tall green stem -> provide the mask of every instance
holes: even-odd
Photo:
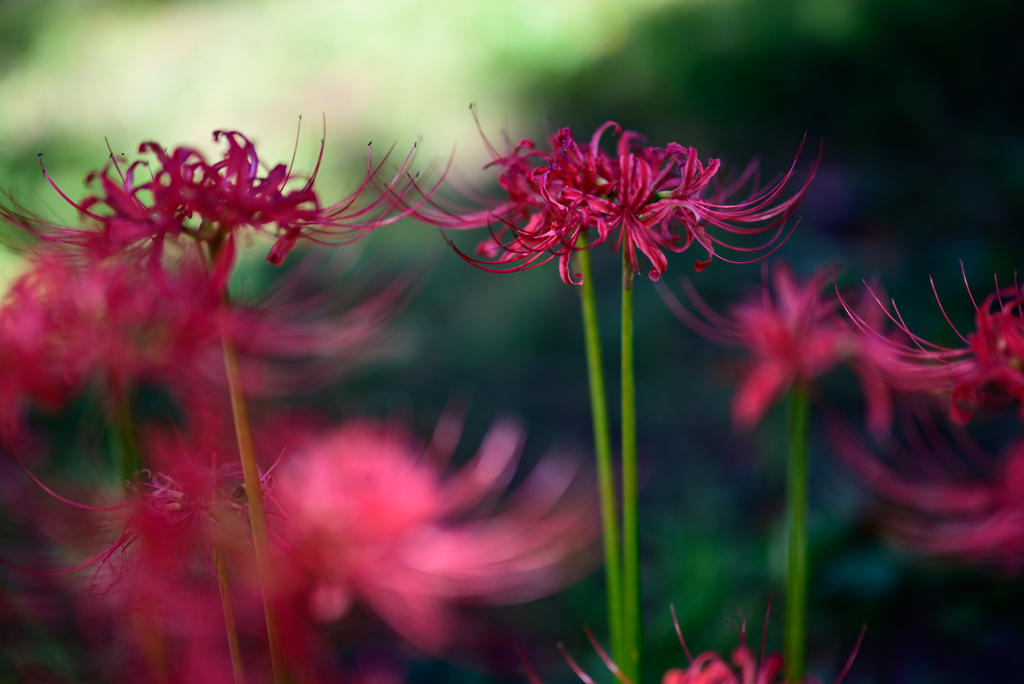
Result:
[[[251,428],[242,384],[239,357],[234,342],[226,335],[222,335],[222,346],[234,422],[242,465],[258,574],[263,596],[270,655],[275,684],[285,684],[288,680],[287,671],[278,627],[272,604],[267,595],[272,575],[270,541],[260,476],[256,462]],[[225,307],[228,298],[225,294]]]
[[[123,485],[124,481],[132,479],[138,471],[141,466],[137,445],[135,426],[131,403],[131,392],[124,388],[120,388],[112,381],[110,387],[114,405],[113,410],[114,414],[109,425],[110,444],[113,468],[118,484]]]
[[[633,276],[628,249],[623,244],[622,322],[621,333],[622,451],[624,590],[623,626],[626,655],[624,673],[635,684],[641,684],[642,674],[642,639],[639,546],[638,489],[636,433],[635,383],[634,379]]]
[[[622,619],[623,591],[617,508],[609,422],[595,294],[590,265],[589,252],[584,249],[587,243],[585,235],[581,235],[577,245],[581,249],[576,253],[577,265],[583,279],[580,290],[594,437],[603,531],[608,619],[613,658],[621,660],[624,654]]]
[[[232,667],[235,684],[244,684],[244,673],[230,590],[226,564],[222,548],[219,544],[215,544],[214,548],[216,571],[220,593]]]
[[[795,385],[789,398],[789,439],[787,501],[787,542],[788,552],[786,610],[784,644],[785,658],[788,667],[787,682],[795,684],[803,681],[805,668],[807,631],[806,620],[808,573],[807,542],[809,402],[805,390]]]

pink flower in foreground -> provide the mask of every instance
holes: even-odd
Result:
[[[907,446],[890,442],[884,458],[837,420],[832,426],[833,440],[842,459],[874,493],[889,504],[883,522],[884,528],[895,542],[923,554],[955,558],[971,563],[996,565],[1014,573],[1024,569],[1024,440],[1019,439],[1010,445],[1004,458],[998,461],[984,451],[957,427],[952,430],[959,449],[941,436],[929,417],[908,422],[905,429]]]
[[[667,288],[660,288],[663,299],[680,320],[693,330],[712,341],[748,350],[750,356],[745,374],[733,399],[732,410],[733,422],[742,427],[754,426],[793,384],[804,384],[828,372],[841,361],[857,358],[861,350],[857,339],[836,322],[835,311],[838,302],[834,297],[823,299],[820,293],[827,280],[820,270],[801,284],[788,264],[776,263],[771,270],[771,288],[765,280],[760,292],[733,306],[728,317],[718,314],[703,301],[689,282],[683,281],[687,294],[700,315],[695,315],[670,294]],[[879,416],[874,422],[884,422],[889,404],[888,393],[873,384],[874,377],[866,373],[862,377],[870,413]]]
[[[720,255],[721,249],[744,253],[772,252],[785,240],[784,226],[801,202],[815,170],[791,198],[779,200],[792,177],[796,162],[780,180],[765,188],[758,188],[756,168],[752,163],[736,181],[724,186],[714,182],[721,163],[716,158],[701,164],[695,149],[670,142],[665,148],[643,146],[644,137],[610,121],[600,126],[588,142],[577,142],[566,127],[549,138],[550,152],[539,151],[532,140],[525,139],[502,155],[484,138],[493,164],[500,169],[498,183],[507,194],[507,200],[482,211],[469,211],[433,203],[415,214],[419,219],[451,229],[489,227],[493,234],[476,250],[481,259],[459,253],[469,262],[486,270],[519,271],[558,258],[561,277],[566,284],[578,283],[570,270],[570,257],[590,228],[596,232],[586,248],[611,241],[614,250],[623,249],[629,256],[634,274],[641,272],[640,254],[650,262],[649,277],[656,281],[668,266],[664,251],[682,252],[696,242],[708,252],[708,258],[695,264],[700,271],[715,257],[739,264]],[[740,237],[772,232],[771,237],[761,245],[732,245],[708,230],[712,228]],[[620,135],[614,156],[600,148],[601,135],[609,129]],[[747,197],[733,205],[726,202],[749,183],[753,185]]]
[[[932,343],[914,334],[906,324],[894,302],[892,312],[871,292],[881,312],[893,322],[900,336],[886,335],[859,313],[846,308],[853,322],[865,337],[873,340],[876,351],[874,362],[876,374],[894,389],[948,397],[951,418],[961,424],[969,423],[977,408],[1017,403],[1020,414],[1024,417],[1024,316],[1021,311],[1024,298],[1017,286],[999,288],[985,298],[980,307],[975,304],[975,330],[964,336],[954,326],[953,331],[964,343],[964,347],[947,347]]]
[[[423,650],[436,652],[454,640],[460,620],[453,603],[509,604],[530,600],[558,590],[582,570],[581,560],[599,532],[589,493],[581,492],[575,466],[549,458],[538,465],[504,505],[500,500],[515,471],[522,438],[520,428],[508,423],[495,423],[474,459],[454,473],[444,477],[445,463],[437,461],[434,449],[422,450],[407,436],[371,422],[354,422],[300,448],[279,469],[274,499],[284,521],[278,528],[288,550],[282,558],[290,567],[294,595],[304,601],[312,618],[323,621],[339,619],[357,602],[367,605],[404,638]]]
[[[383,184],[383,194],[372,199],[365,191],[380,171],[383,161],[375,166],[371,158],[362,184],[349,196],[334,205],[324,205],[313,187],[323,153],[323,140],[315,170],[307,177],[293,174],[291,168],[282,163],[269,168],[258,157],[254,144],[238,131],[214,131],[213,138],[228,145],[221,159],[211,162],[193,148],[181,147],[168,151],[155,142],[142,142],[138,152],[150,157],[135,161],[122,170],[115,155],[103,170],[89,174],[86,182],[97,190],[78,203],[71,199],[45,174],[59,194],[87,218],[96,223],[98,229],[76,229],[53,225],[6,208],[0,216],[45,238],[77,245],[94,257],[138,251],[158,261],[167,241],[183,245],[206,242],[219,259],[215,276],[230,273],[238,233],[244,229],[271,234],[277,238],[267,260],[280,265],[300,237],[319,244],[343,244],[357,239],[373,228],[389,224],[414,211],[430,194],[408,208],[398,209],[415,182],[406,172],[411,153],[391,180]]]

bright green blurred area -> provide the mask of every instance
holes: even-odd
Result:
[[[161,2],[5,0],[0,11],[0,186],[32,210],[73,224],[77,217],[41,177],[36,156],[40,151],[52,177],[74,199],[84,194],[83,177],[106,162],[108,140],[114,152],[132,155],[141,141],[154,140],[169,148],[184,144],[217,155],[210,133],[221,128],[240,130],[256,142],[262,158],[272,166],[297,154],[296,169],[312,170],[322,135],[326,129],[326,154],[318,185],[325,199],[340,198],[354,186],[372,140],[378,157],[394,142],[399,158],[419,139],[419,168],[443,165],[456,145],[455,176],[470,176],[488,159],[467,106],[478,102],[485,129],[493,134],[506,123],[514,130],[536,132],[544,115],[536,101],[527,101],[519,94],[538,78],[572,73],[582,65],[622,46],[634,24],[669,1],[498,0],[485,2],[396,0],[362,1]],[[17,273],[16,261],[0,255],[0,282]],[[304,125],[296,148],[295,135],[300,115]]]
[[[422,136],[422,158],[447,157],[455,143],[461,147],[456,161],[461,168],[475,168],[485,156],[466,106],[479,102],[485,124],[492,131],[506,117],[515,129],[535,130],[544,113],[518,93],[540,76],[571,73],[583,64],[622,46],[635,22],[667,4],[667,0],[640,0],[636,2],[516,0],[419,2],[415,0],[259,2],[5,2],[5,48],[0,67],[0,180],[28,192],[41,188],[37,178],[29,182],[24,163],[42,150],[54,173],[75,189],[80,174],[106,160],[105,136],[117,152],[131,151],[140,141],[154,139],[169,147],[184,144],[211,149],[210,132],[217,128],[237,128],[253,138],[268,161],[289,159],[299,115],[306,123],[299,158],[308,164],[327,120],[327,170],[336,172],[345,162],[360,160],[369,140],[386,147],[396,140],[402,152]]]

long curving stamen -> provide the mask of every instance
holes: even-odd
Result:
[[[287,183],[291,176],[291,172],[294,164],[297,153],[297,149],[299,142],[301,130],[302,116],[299,115],[295,144],[293,148],[293,154],[291,160],[287,169],[284,182]]]
[[[962,259],[959,260],[961,266],[964,282],[972,303],[978,312],[979,309],[973,297],[966,275],[964,263]]]
[[[81,213],[97,220],[102,221],[102,217],[99,216],[90,212],[72,200],[60,189],[47,172],[42,161],[42,153],[38,153],[39,162],[44,176],[59,195],[67,202]]]
[[[932,276],[930,274],[929,278],[936,300],[943,315],[947,322],[961,340],[968,344],[969,344],[968,340],[958,331],[949,318],[943,307],[935,286]],[[970,300],[974,303],[973,295]],[[970,290],[968,286],[968,292],[970,296]],[[977,311],[977,306],[975,303],[975,307]],[[965,277],[965,285],[966,283],[966,274]],[[963,265],[961,260],[961,266]]]
[[[867,628],[866,624],[862,627],[853,649],[844,667],[836,679],[832,684],[840,684],[843,679],[849,671],[859,650]]]
[[[123,504],[111,506],[99,507],[90,506],[78,503],[65,498],[59,495],[42,483],[28,468],[16,453],[12,452],[13,456],[33,481],[46,492],[58,500],[64,503],[80,509],[96,511],[103,511],[116,510],[133,506],[133,504]]]
[[[683,637],[680,624],[677,617],[674,606],[674,603],[670,603],[670,609],[672,616],[674,627],[679,641],[689,662],[692,664],[693,660],[692,656]]]

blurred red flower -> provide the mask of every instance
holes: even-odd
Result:
[[[186,415],[205,410],[227,397],[221,343],[223,334],[235,340],[241,356],[244,388],[252,396],[275,396],[319,387],[337,378],[354,361],[379,356],[387,349],[385,327],[409,296],[409,278],[400,276],[380,287],[349,282],[345,297],[327,297],[304,264],[288,273],[255,302],[241,301],[228,310],[207,280],[203,266],[189,257],[159,268],[127,259],[75,260],[49,250],[32,255],[33,267],[13,284],[0,305],[0,359],[8,370],[0,379],[0,433],[10,438],[20,428],[26,406],[56,407],[89,389],[97,390],[111,416],[116,419],[140,384],[147,383],[167,389]],[[364,298],[358,290],[371,290]]]
[[[954,332],[964,343],[964,347],[946,347],[928,341],[911,332],[893,301],[892,313],[882,302],[878,295],[868,288],[880,312],[895,324],[894,334],[885,333],[877,323],[866,320],[864,313],[845,309],[866,340],[871,340],[875,351],[873,361],[875,375],[896,390],[943,397],[949,401],[949,411],[953,420],[961,424],[968,424],[978,408],[1017,403],[1020,416],[1024,416],[1024,316],[1021,311],[1024,298],[1017,286],[999,288],[997,283],[996,289],[985,298],[980,307],[975,304],[975,330],[964,335],[949,323]],[[949,321],[936,293],[943,316]]]
[[[731,308],[729,316],[722,316],[706,304],[689,281],[682,282],[687,294],[700,316],[694,314],[675,298],[666,287],[658,288],[665,302],[680,320],[694,331],[712,341],[748,350],[750,357],[732,405],[733,422],[742,427],[750,427],[759,422],[770,408],[781,399],[793,384],[804,384],[826,373],[842,361],[859,362],[867,349],[858,337],[838,322],[835,312],[839,301],[834,297],[823,298],[821,293],[827,279],[821,270],[802,283],[798,281],[791,266],[781,261],[771,268],[771,286],[765,276],[761,290]],[[891,412],[891,400],[885,387],[878,385],[875,373],[862,372],[861,381],[868,406],[869,422],[875,428],[886,426]]]
[[[291,575],[294,594],[303,600],[312,619],[327,621],[342,617],[358,601],[368,606],[404,638],[424,651],[437,652],[451,643],[461,621],[453,607],[457,603],[511,604],[537,598],[557,590],[581,572],[587,548],[598,536],[598,523],[590,493],[582,490],[575,465],[550,457],[539,463],[504,505],[500,500],[514,473],[522,439],[521,429],[511,422],[496,422],[471,462],[445,477],[445,459],[437,460],[435,450],[422,451],[408,435],[371,422],[352,422],[296,449],[279,471],[273,500],[284,521],[276,527],[288,552],[281,557]]]
[[[996,565],[1014,573],[1024,569],[1024,440],[1016,440],[1009,447],[1004,458],[996,459],[987,453],[960,428],[952,426],[953,443],[943,437],[927,415],[903,422],[906,445],[889,440],[883,457],[838,420],[834,421],[831,430],[837,453],[871,490],[888,504],[881,518],[882,527],[896,543],[923,554],[955,558],[970,563]]]

